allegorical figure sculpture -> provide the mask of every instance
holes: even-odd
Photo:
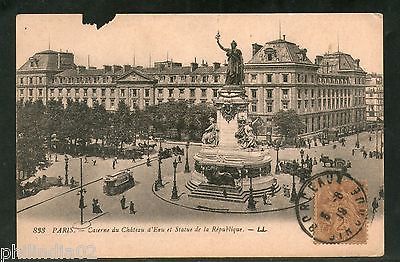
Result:
[[[238,140],[238,142],[242,148],[246,149],[247,148],[255,148],[257,147],[256,138],[255,134],[254,134],[252,126],[257,120],[257,119],[253,122],[249,119],[247,119],[244,124],[241,125],[235,135]]]
[[[221,49],[225,51],[228,58],[228,63],[226,75],[226,79],[225,84],[228,85],[241,85],[244,80],[244,67],[242,53],[239,49],[235,48],[237,47],[237,43],[233,40],[231,43],[231,48],[226,48],[221,45],[219,40],[220,36],[219,31],[216,36],[217,42],[217,43]]]
[[[216,122],[215,124],[215,119],[211,117],[210,119],[209,117],[210,122],[210,126],[205,130],[205,132],[202,137],[202,142],[203,144],[218,145],[218,130]]]

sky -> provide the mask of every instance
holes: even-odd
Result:
[[[302,48],[307,48],[307,55],[312,62],[318,55],[339,50],[361,60],[360,65],[368,72],[383,73],[383,16],[379,14],[229,14],[151,15],[118,15],[111,21],[98,30],[95,25],[82,25],[82,15],[29,15],[25,14],[16,16],[17,23],[16,42],[16,64],[18,69],[34,53],[49,49],[73,52],[75,56],[75,64],[88,66],[88,55],[90,59],[90,65],[100,67],[104,65],[123,64],[135,64],[147,67],[151,63],[168,59],[188,65],[196,56],[198,64],[203,60],[212,63],[225,61],[225,53],[219,49],[216,43],[215,35],[219,30],[221,37],[221,43],[228,48],[231,41],[235,40],[242,51],[245,62],[251,59],[251,43],[264,44],[269,41],[279,39],[279,32],[286,36],[286,40],[297,44]]]

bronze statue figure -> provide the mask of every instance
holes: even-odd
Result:
[[[202,143],[205,144],[214,145],[214,146],[218,145],[219,140],[218,137],[218,133],[219,131],[216,123],[214,118],[210,117],[210,125],[205,131],[205,132],[202,137]]]
[[[244,149],[251,148],[256,148],[257,144],[256,137],[253,131],[253,127],[252,126],[259,120],[252,121],[249,119],[245,119],[244,123],[240,124],[238,131],[235,134],[235,136],[238,140],[239,145]]]
[[[219,41],[220,37],[219,31],[216,36],[217,42],[217,43],[221,49],[225,51],[228,58],[228,65],[226,75],[226,79],[225,84],[228,85],[240,85],[243,83],[244,79],[244,65],[243,60],[242,53],[239,49],[235,48],[237,47],[237,43],[233,40],[231,43],[231,48],[226,48],[221,45]]]

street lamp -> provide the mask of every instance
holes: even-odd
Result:
[[[172,191],[171,200],[175,200],[173,201],[179,200],[179,199],[176,183],[176,172],[177,164],[178,164],[175,158],[173,164],[174,171],[173,176],[174,178],[173,183],[173,187]]]
[[[251,211],[257,210],[256,209],[256,205],[253,194],[252,179],[251,175],[249,178],[250,178],[250,184],[249,193],[248,204],[247,209]]]
[[[159,163],[158,168],[158,177],[156,183],[156,187],[159,188],[164,186],[162,180],[161,171],[162,173],[161,168],[162,159],[161,154],[161,149],[159,150],[158,165]]]
[[[276,160],[275,173],[278,174],[280,173],[279,168],[279,156],[280,142],[278,138],[277,141],[276,139],[274,145],[276,152]]]
[[[295,177],[294,173],[295,174],[294,170],[290,170],[292,171],[292,189],[290,201],[291,203],[295,203],[296,201],[297,196],[296,189],[295,181]]]
[[[64,183],[67,187],[68,185],[68,160],[69,162],[67,155],[65,155],[65,183]]]
[[[357,126],[356,131],[356,145],[355,143],[356,148],[359,148],[360,147],[359,140],[359,129]]]
[[[86,189],[83,188],[83,179],[82,162],[82,158],[80,158],[80,191],[79,189],[78,195],[80,195],[79,205],[80,211],[80,221],[82,226],[84,223],[83,213],[83,209],[87,207],[86,206],[84,202],[84,194],[86,193]]]
[[[185,171],[183,172],[188,173],[190,173],[189,161],[188,156],[189,146],[190,142],[188,141],[187,140],[186,147],[186,156]]]

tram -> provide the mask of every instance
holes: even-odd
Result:
[[[113,195],[120,194],[131,188],[136,185],[131,171],[129,170],[125,170],[118,173],[111,175],[107,175],[104,179],[103,190],[104,194],[109,195]]]

